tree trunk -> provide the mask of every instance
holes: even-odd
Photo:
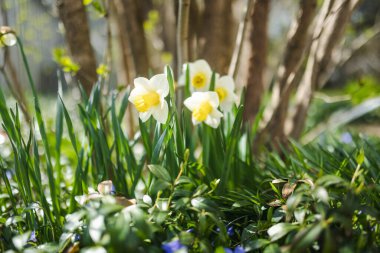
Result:
[[[176,43],[176,22],[177,10],[176,6],[177,0],[167,0],[162,2],[159,7],[161,24],[162,24],[161,37],[163,41],[164,51],[166,52],[170,52],[173,58],[172,62],[172,66],[177,66]],[[173,68],[174,73],[177,78],[177,72],[176,68]]]
[[[204,38],[205,42],[202,52],[201,57],[208,61],[212,68],[217,72],[221,74],[227,74],[234,44],[233,37],[233,21],[231,9],[232,9],[232,0],[226,0],[220,1],[218,0],[205,0],[205,9],[203,17],[203,24],[202,37]]]
[[[76,75],[86,91],[89,94],[94,84],[97,80],[96,65],[96,61],[95,54],[90,42],[90,35],[86,11],[82,1],[78,0],[58,0],[57,4],[60,18],[61,19],[65,29],[65,35],[70,53],[74,61],[80,65],[80,68]]]
[[[132,69],[131,71],[132,59],[131,50],[127,34],[124,32],[127,31],[125,19],[125,13],[123,7],[119,5],[119,1],[110,1],[110,13],[112,20],[115,25],[112,32],[117,38],[117,51],[121,53],[117,55],[116,59],[118,60],[117,65],[118,82],[126,85],[127,86],[132,83]]]
[[[278,76],[273,89],[271,100],[264,113],[264,120],[269,120],[262,134],[267,135],[271,142],[279,142],[278,145],[286,141],[285,130],[285,123],[288,111],[290,97],[297,83],[296,78],[300,69],[301,64],[304,60],[304,54],[310,44],[311,34],[309,30],[315,16],[317,8],[317,0],[300,0],[300,6],[299,13],[297,18],[289,33],[283,61],[278,70]]]
[[[252,122],[258,113],[264,91],[264,78],[267,59],[268,34],[267,34],[269,10],[269,0],[256,0],[253,7],[253,12],[251,20],[252,27],[250,39],[251,47],[251,56],[249,64],[249,74],[247,82],[247,88],[245,96],[245,101],[244,120]]]
[[[141,11],[139,11],[138,1],[134,0],[115,0],[115,5],[117,10],[124,19],[125,25],[121,26],[126,29],[123,31],[128,37],[129,42],[131,49],[133,60],[135,72],[135,76],[148,76],[148,73],[150,66],[147,50],[147,43],[143,27],[143,23],[144,19]]]
[[[350,19],[352,12],[359,2],[358,0],[328,0],[330,1],[325,1],[322,7],[314,33],[315,40],[313,41],[305,72],[302,79],[301,84],[297,92],[295,113],[292,122],[292,126],[290,134],[292,138],[298,139],[302,133],[305,123],[308,110],[315,90],[322,87],[326,82],[337,62],[334,62],[332,58],[334,52],[340,43],[347,25]]]

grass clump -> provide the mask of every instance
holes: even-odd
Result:
[[[22,123],[18,108],[9,109],[2,90],[0,94],[0,109],[2,125],[9,140],[4,144],[13,150],[11,155],[0,158],[1,179],[0,194],[0,250],[12,252],[237,252],[377,252],[380,244],[379,221],[379,160],[380,141],[373,139],[354,139],[344,144],[332,138],[325,138],[305,146],[294,143],[280,153],[269,151],[260,156],[254,155],[251,145],[255,133],[242,122],[243,106],[234,104],[231,112],[225,112],[221,121],[218,113],[211,115],[212,111],[221,109],[212,103],[218,87],[216,73],[211,73],[209,92],[213,93],[199,104],[185,103],[186,108],[178,112],[171,69],[167,67],[162,82],[168,85],[166,94],[157,89],[137,94],[138,101],[132,99],[140,113],[138,135],[128,137],[122,122],[132,93],[111,94],[109,98],[102,97],[102,80],[95,86],[89,97],[82,91],[82,101],[76,106],[80,121],[74,121],[62,98],[58,95],[54,129],[46,127],[31,77],[30,82],[35,100],[35,122],[28,126]],[[160,105],[168,104],[167,118],[163,118],[152,111],[153,119],[140,114]],[[192,91],[189,64],[185,73],[185,95],[189,98]],[[144,148],[137,152],[139,145]]]

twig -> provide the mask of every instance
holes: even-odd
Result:
[[[27,103],[23,90],[14,65],[10,56],[9,48],[5,47],[3,55],[3,66],[0,67],[2,73],[9,88],[9,89],[14,97],[18,102],[27,122],[31,124],[31,117],[28,110]],[[7,11],[5,7],[5,1],[2,1],[0,5],[1,13],[3,24],[7,25],[9,21],[8,22],[8,18]],[[7,68],[10,73],[12,81],[14,88],[12,85],[6,73],[5,68]]]
[[[246,5],[239,25],[238,32],[236,38],[235,46],[228,72],[229,75],[236,79],[237,74],[239,69],[241,55],[243,43],[248,25],[247,26],[252,9],[254,0],[246,0]]]
[[[189,45],[188,41],[189,19],[190,4],[190,0],[179,0],[178,20],[177,29],[177,72],[179,76],[182,69],[182,64],[188,61],[188,45]],[[177,106],[179,113],[181,112],[183,96],[183,89],[177,89]]]

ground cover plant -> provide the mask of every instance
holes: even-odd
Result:
[[[0,220],[0,250],[7,252],[378,252],[380,246],[379,207],[379,162],[380,140],[347,134],[343,140],[327,135],[307,145],[290,142],[278,151],[267,151],[258,155],[251,144],[257,133],[258,121],[251,125],[243,124],[243,102],[235,95],[233,79],[213,72],[207,62],[200,60],[185,64],[183,73],[184,101],[178,100],[172,70],[168,65],[162,73],[134,79],[134,89],[124,92],[115,91],[107,97],[101,92],[105,82],[101,76],[89,95],[81,88],[81,100],[73,112],[68,110],[62,92],[57,95],[54,124],[48,124],[33,82],[21,40],[12,33],[7,33],[10,41],[17,42],[34,99],[34,121],[25,125],[17,104],[7,105],[6,96],[0,88],[0,109],[4,142],[1,149],[10,151],[1,153]],[[126,110],[131,106],[139,113],[139,130],[132,138],[128,137],[123,124]],[[59,78],[60,86],[65,85],[64,75],[60,71]]]

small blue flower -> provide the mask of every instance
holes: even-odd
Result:
[[[11,171],[7,170],[6,171],[6,175],[8,180],[11,180],[13,176],[13,173]]]
[[[81,237],[79,234],[74,234],[72,237],[72,242],[76,242],[80,241]]]
[[[115,195],[116,193],[116,189],[114,184],[112,184],[110,193],[111,195]]]
[[[234,249],[234,253],[245,253],[246,251],[242,248],[244,247],[238,246]]]
[[[229,226],[228,228],[227,226],[227,233],[229,237],[232,237],[234,234],[234,230],[233,226]]]
[[[29,240],[28,238],[28,242],[35,242],[36,244],[37,241],[36,234],[34,230],[33,230],[30,235]]]
[[[235,253],[231,250],[233,249],[228,248],[224,248],[225,253]]]
[[[162,248],[165,252],[166,253],[174,253],[179,250],[183,248],[186,248],[186,246],[182,244],[181,244],[179,240],[175,240],[168,243],[164,244],[162,244]]]
[[[352,143],[353,140],[351,134],[347,132],[345,132],[341,134],[340,138],[341,142],[346,143],[344,144],[348,144]]]

